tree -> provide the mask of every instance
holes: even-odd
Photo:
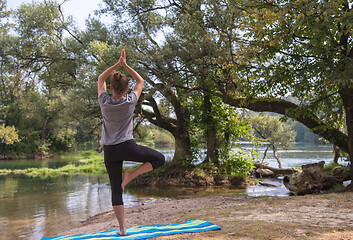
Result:
[[[353,162],[353,97],[352,68],[353,70],[352,25],[353,20],[352,5],[347,1],[277,1],[254,1],[241,0],[228,2],[222,0],[218,7],[214,9],[215,15],[220,12],[225,16],[224,24],[210,24],[210,28],[216,33],[214,39],[219,41],[223,47],[221,51],[224,57],[215,63],[223,66],[223,70],[218,70],[219,78],[218,83],[220,94],[225,102],[236,107],[241,107],[260,112],[277,112],[302,123],[314,132],[348,153]],[[299,100],[299,104],[283,99],[289,94]],[[345,126],[343,130],[339,130],[342,122]]]
[[[292,125],[281,122],[280,116],[272,116],[268,114],[254,114],[249,117],[252,126],[255,130],[260,136],[262,138],[269,143],[264,153],[263,160],[265,159],[268,149],[272,148],[274,156],[278,163],[279,168],[282,168],[282,164],[277,154],[278,147],[282,147],[283,149],[287,149],[291,147],[295,144],[295,139],[296,133],[292,130]]]
[[[0,139],[2,143],[7,144],[13,144],[14,142],[18,142],[19,140],[18,134],[16,130],[13,126],[6,126],[3,124],[1,124],[0,127]]]
[[[0,118],[7,125],[14,125],[22,141],[3,148],[4,151],[14,151],[18,153],[33,153],[40,152],[45,153],[49,150],[66,150],[72,147],[75,133],[74,119],[70,118],[66,106],[68,105],[67,90],[69,86],[73,86],[77,62],[65,41],[64,34],[70,22],[66,22],[61,19],[58,5],[52,1],[46,1],[42,3],[24,4],[12,13],[14,24],[7,24],[2,30],[1,44],[2,48],[1,57],[1,76],[0,80],[1,90],[0,106],[1,110]]]
[[[158,43],[155,33],[164,26],[162,15],[156,11],[159,7],[155,8],[155,3],[147,1],[141,4],[137,1],[129,1],[131,2],[112,0],[105,1],[106,6],[103,10],[104,14],[108,12],[116,19],[113,29],[119,29],[118,40],[127,45],[127,55],[130,56],[129,61],[137,71],[141,73],[147,84],[144,89],[143,100],[141,106],[138,110],[147,120],[161,128],[165,129],[173,135],[175,139],[175,154],[173,160],[176,165],[190,164],[193,158],[192,153],[190,130],[190,113],[188,105],[188,97],[189,93],[187,89],[179,88],[175,86],[184,86],[186,82],[190,79],[183,66],[180,66],[179,61],[171,57],[171,53],[177,50],[171,44],[167,45]],[[157,98],[163,101],[168,101],[173,110],[164,116],[157,102]],[[124,16],[130,16],[130,21],[126,23]],[[143,106],[149,106],[149,109],[142,107]]]
[[[195,1],[186,3],[181,1],[161,2],[146,1],[144,6],[130,1],[131,6],[136,6],[134,15],[146,20],[141,32],[149,36],[157,33],[156,29],[161,29],[165,23],[174,30],[170,35],[175,37],[179,51],[171,51],[170,58],[183,59],[178,66],[186,70],[193,81],[187,87],[191,89],[200,88],[222,97],[223,101],[235,107],[241,107],[261,112],[277,112],[302,123],[314,132],[347,152],[352,160],[353,148],[353,91],[351,75],[353,58],[351,21],[352,23],[351,4],[347,1],[315,2],[299,1],[249,1],[245,0],[233,1],[210,1]],[[196,62],[200,63],[212,63],[213,77],[203,81],[204,89],[198,80],[203,68],[194,68]],[[288,95],[298,98],[299,104],[283,99]],[[199,57],[188,59],[180,54],[188,51],[189,55]],[[202,43],[207,43],[208,49],[215,49],[212,54],[204,49]],[[339,126],[344,121],[345,127],[341,131]],[[157,10],[167,12],[163,15],[158,14]],[[111,9],[117,10],[114,4],[110,4]],[[188,34],[184,34],[186,29],[192,29]],[[216,92],[209,85],[218,87]],[[196,55],[198,50],[203,57]]]
[[[206,23],[202,20],[208,17],[203,10],[204,4],[218,4],[214,1],[158,1],[146,1],[142,4],[138,1],[132,1],[106,0],[103,13],[110,13],[115,19],[114,29],[118,29],[126,43],[130,45],[135,52],[141,71],[151,88],[146,92],[144,104],[152,107],[153,112],[141,108],[142,114],[152,123],[172,133],[175,138],[175,161],[188,159],[192,160],[192,149],[199,149],[201,143],[206,145],[207,150],[206,161],[217,165],[219,161],[218,149],[228,149],[229,141],[221,141],[222,136],[228,140],[232,138],[231,131],[224,133],[225,126],[221,127],[220,124],[232,125],[226,118],[232,118],[228,115],[235,113],[231,111],[225,111],[219,97],[214,95],[211,91],[217,89],[215,82],[211,79],[215,77],[212,61],[217,54],[215,42],[209,38]],[[162,115],[156,102],[156,97],[167,100],[173,108],[172,115]],[[201,130],[203,138],[196,138]],[[129,22],[125,21],[125,16],[129,16]],[[162,35],[163,41],[159,39]]]

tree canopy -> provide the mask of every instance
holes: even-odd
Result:
[[[191,163],[201,146],[206,146],[205,162],[221,164],[222,152],[230,152],[230,142],[242,137],[249,137],[249,126],[242,119],[238,109],[245,108],[259,112],[275,112],[298,121],[353,157],[353,91],[352,4],[343,0],[336,1],[246,0],[229,1],[225,0],[160,1],[148,0],[104,0],[99,13],[110,16],[115,20],[110,24],[103,24],[99,17],[87,18],[85,29],[77,29],[71,17],[64,17],[60,4],[54,1],[35,2],[22,5],[13,12],[7,11],[5,1],[0,1],[1,32],[1,79],[2,91],[0,119],[8,126],[14,125],[22,141],[10,147],[16,150],[25,142],[32,145],[29,151],[44,149],[66,149],[88,138],[99,142],[101,119],[96,94],[96,79],[99,74],[117,61],[121,49],[125,47],[130,65],[139,72],[146,82],[143,94],[136,111],[136,128],[145,119],[172,134],[175,140],[175,163]],[[11,15],[13,22],[7,20]]]

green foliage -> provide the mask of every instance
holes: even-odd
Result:
[[[268,114],[251,114],[249,117],[249,121],[257,134],[265,141],[269,143],[264,153],[263,160],[264,160],[267,154],[268,149],[272,148],[274,156],[279,164],[279,168],[282,168],[281,162],[277,155],[277,149],[280,147],[284,149],[287,149],[295,145],[295,140],[296,132],[292,130],[293,124],[289,124],[284,122],[279,116],[272,116]]]
[[[174,144],[174,139],[172,135],[168,132],[166,130],[162,129],[150,124],[141,124],[135,132],[134,135],[136,140],[144,145],[152,147],[169,146],[173,146]]]
[[[228,158],[223,160],[220,168],[225,174],[229,178],[237,176],[242,178],[245,179],[248,177],[249,173],[254,167],[253,162],[253,158],[249,152],[245,152],[241,150],[237,151],[234,151],[230,152],[230,154]]]
[[[0,169],[0,175],[15,174],[25,175],[35,177],[47,178],[48,177],[54,177],[58,175],[84,174],[106,174],[106,169],[104,165],[103,155],[97,153],[92,151],[88,151],[84,152],[68,153],[63,156],[63,158],[73,159],[72,158],[79,159],[80,164],[75,165],[70,163],[62,167],[53,169],[51,168],[31,168],[18,170]]]
[[[253,114],[248,118],[251,124],[254,129],[264,140],[269,142],[269,144],[275,146],[276,148],[281,147],[284,149],[287,149],[291,147],[295,144],[295,139],[296,133],[292,129],[293,125],[283,122],[279,116],[272,116],[268,114]]]
[[[7,153],[45,153],[49,151],[66,151],[73,148],[77,142],[85,141],[99,145],[101,118],[97,97],[97,78],[100,73],[116,61],[122,48],[126,48],[129,64],[142,75],[146,83],[143,96],[142,105],[153,109],[151,116],[141,116],[169,132],[145,126],[139,128],[136,138],[148,145],[174,142],[172,137],[179,137],[175,143],[179,161],[189,166],[195,158],[199,158],[197,150],[205,146],[215,155],[214,164],[227,162],[232,143],[240,138],[252,139],[249,123],[245,122],[237,109],[224,104],[225,99],[246,99],[237,106],[260,99],[270,101],[287,97],[301,108],[286,112],[287,116],[298,119],[304,116],[315,117],[322,123],[318,130],[323,131],[337,128],[345,134],[353,131],[348,131],[349,116],[344,109],[352,109],[342,99],[344,90],[351,88],[352,59],[350,55],[352,42],[352,10],[344,1],[317,2],[299,1],[230,1],[226,0],[172,1],[104,0],[102,12],[116,19],[111,26],[105,26],[96,16],[87,20],[86,29],[76,30],[71,18],[63,18],[55,1],[35,2],[23,5],[13,13],[14,21],[12,25],[1,20],[1,30],[0,119],[6,126],[14,126],[21,141],[10,145],[0,144],[1,151]],[[268,124],[268,134],[265,138],[274,145],[281,143],[282,147],[290,147],[294,136],[287,126],[276,122]],[[11,13],[0,0],[0,19],[5,20]],[[237,164],[227,163],[230,167]],[[136,114],[143,112],[139,108]]]
[[[352,145],[348,146],[353,137],[350,133],[353,126],[352,110],[353,83],[352,79],[353,59],[352,50],[353,36],[352,25],[353,19],[351,2],[345,0],[333,1],[254,1],[243,0],[239,1],[231,1],[232,16],[235,20],[233,26],[241,31],[235,40],[238,48],[228,51],[234,57],[231,61],[232,71],[237,73],[233,79],[237,86],[236,95],[253,99],[266,99],[268,103],[290,95],[296,99],[297,109],[289,111],[281,111],[290,117],[305,122],[304,118],[317,119],[319,126],[310,128],[331,142],[339,143],[344,139],[345,144],[341,145],[345,150],[352,149]]]
[[[224,104],[219,96],[209,95],[209,100],[210,108],[206,109],[204,96],[203,95],[192,97],[192,101],[189,101],[189,108],[192,115],[191,121],[191,125],[193,136],[193,146],[199,151],[205,146],[207,146],[210,137],[207,132],[211,130],[215,133],[214,140],[215,140],[214,147],[216,150],[216,158],[214,163],[216,164],[222,159],[224,154],[228,154],[235,141],[240,141],[240,139],[252,139],[252,135],[251,126],[244,119],[240,113],[232,106]],[[197,157],[198,161],[201,157]]]
[[[72,149],[74,149],[73,148],[75,144],[75,131],[74,131],[70,128],[66,128],[68,129],[56,129],[61,131],[55,135],[55,136],[51,145],[52,149],[56,151],[66,151]]]
[[[324,165],[325,172],[327,170],[331,170],[336,167],[343,166],[337,163],[331,162],[329,163]]]
[[[16,142],[20,141],[18,134],[14,126],[6,126],[3,124],[1,124],[0,127],[0,141],[5,144],[12,144],[15,142]]]
[[[92,78],[95,73],[92,69],[95,65],[86,58],[90,58],[85,52],[85,47],[90,45],[73,38],[63,36],[71,36],[67,32],[72,27],[71,18],[62,18],[58,5],[55,1],[46,1],[40,3],[22,4],[17,10],[13,11],[11,16],[14,20],[14,24],[5,26],[10,30],[1,35],[0,42],[2,47],[0,83],[1,87],[0,108],[0,120],[7,125],[13,125],[17,131],[21,141],[10,146],[0,145],[2,152],[7,153],[14,152],[28,154],[46,154],[50,151],[66,151],[73,148],[76,140],[90,132],[97,124],[99,111],[96,101],[96,77]],[[6,13],[1,3],[1,13]],[[101,129],[94,129],[93,133],[97,133]],[[88,81],[89,76],[92,80]]]

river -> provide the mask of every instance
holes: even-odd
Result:
[[[12,240],[24,239],[37,240],[50,235],[60,235],[61,231],[71,228],[89,217],[112,209],[111,205],[109,180],[107,176],[81,175],[51,177],[45,179],[13,175],[0,176],[0,225],[1,239]],[[277,196],[287,196],[289,193],[282,184],[280,180],[270,179],[265,181],[282,186],[278,188],[252,186],[245,189],[239,189],[219,187],[207,188],[182,188],[160,189],[153,188],[135,189],[127,188],[124,194],[125,207],[129,207],[177,198],[217,194],[246,194],[254,196],[268,195]],[[319,146],[304,144],[298,144],[290,150],[280,150],[278,154],[284,167],[295,167],[304,164],[322,161],[331,162],[333,158],[332,146]],[[6,161],[0,161],[0,169],[10,169],[34,167],[58,167],[68,163],[57,159],[41,161],[32,160]],[[277,163],[270,151],[265,161],[277,168]],[[173,157],[173,150],[161,150],[168,161]],[[262,153],[265,148],[261,148]]]

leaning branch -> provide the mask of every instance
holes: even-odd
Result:
[[[223,94],[219,96],[221,96],[224,102],[230,105],[235,107],[244,108],[257,112],[272,112],[281,114],[289,117],[300,122],[309,128],[312,132],[317,134],[323,137],[344,151],[348,153],[348,136],[337,129],[329,128],[325,125],[325,123],[312,113],[308,110],[301,107],[291,102],[281,99],[269,99],[265,98],[249,99],[233,96],[230,94]]]

